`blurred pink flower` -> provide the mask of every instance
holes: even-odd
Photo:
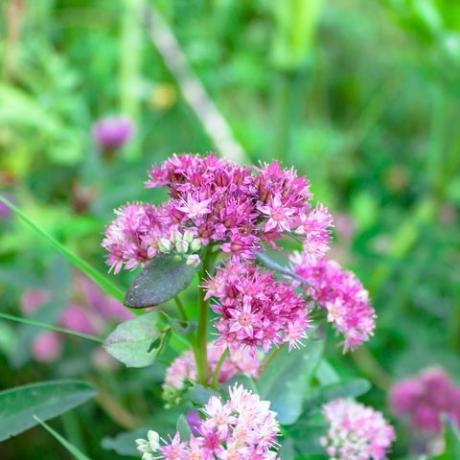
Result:
[[[408,418],[413,428],[421,432],[434,433],[440,433],[442,428],[441,414],[447,414],[460,428],[460,387],[455,385],[448,374],[440,368],[433,367],[423,370],[420,374],[412,378],[406,379],[399,382],[391,389],[389,399],[392,410],[399,416],[404,416]]]
[[[46,331],[39,334],[35,339],[32,344],[32,354],[35,359],[40,362],[51,362],[57,359],[61,352],[62,346],[61,341],[61,337],[56,333],[52,331]]]
[[[83,306],[76,304],[71,304],[64,310],[60,316],[59,320],[59,324],[63,327],[73,330],[77,332],[88,334],[93,334],[97,332],[94,323],[91,319],[89,315],[85,310]]]
[[[43,305],[51,300],[51,292],[41,289],[29,289],[24,292],[21,298],[20,305],[21,310],[24,315],[32,315],[36,311]]]
[[[235,350],[228,354],[221,367],[218,378],[218,383],[223,383],[229,380],[237,374],[242,373],[251,377],[257,377],[259,372],[260,362],[258,358],[252,354],[239,350]],[[166,371],[165,381],[163,385],[164,389],[171,389],[180,390],[184,388],[187,381],[196,381],[196,366],[192,351],[187,351],[173,361]],[[209,374],[212,375],[220,358],[225,350],[225,346],[216,344],[216,342],[212,342],[208,344],[208,352]]]
[[[122,147],[132,136],[134,129],[133,123],[128,117],[122,116],[112,116],[101,119],[93,125],[92,132],[93,138],[97,145],[103,150],[113,150]]]

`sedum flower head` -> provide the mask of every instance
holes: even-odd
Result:
[[[293,257],[294,270],[305,280],[304,287],[306,293],[317,304],[327,311],[327,320],[333,324],[337,331],[344,335],[344,350],[354,349],[369,339],[375,327],[375,312],[369,302],[368,292],[364,288],[359,280],[353,273],[344,270],[337,262],[323,258],[313,260],[304,254]]]
[[[186,441],[181,440],[178,433],[168,441],[164,441],[155,451],[149,440],[136,440],[138,449],[146,460],[156,459],[173,460],[250,460],[279,460],[276,453],[278,446],[276,439],[279,432],[279,426],[274,413],[269,408],[269,402],[260,400],[259,396],[245,389],[241,386],[237,385],[229,389],[229,399],[226,403],[216,396],[211,397],[204,408],[201,422],[198,429],[198,433],[192,434],[190,439]]]
[[[323,413],[329,425],[327,433],[321,440],[321,444],[325,447],[326,452],[331,460],[381,460],[385,458],[387,452],[395,438],[394,428],[386,422],[381,413],[352,400],[340,399],[326,404],[323,408]]]
[[[256,265],[243,261],[232,261],[217,270],[216,275],[206,283],[207,298],[213,297],[216,301],[212,307],[219,316],[216,321],[215,326],[219,334],[218,343],[226,343],[229,347],[248,348],[254,353],[259,346],[267,351],[273,346],[288,342],[290,348],[296,347],[304,336],[309,323],[306,301],[297,294],[291,285],[277,280],[270,272],[260,270]]]
[[[276,246],[276,241],[286,232],[296,232],[304,241],[304,249],[313,258],[324,255],[329,246],[329,228],[333,222],[325,207],[312,207],[308,181],[298,176],[293,169],[283,169],[275,162],[257,169],[239,166],[211,155],[204,157],[196,155],[175,155],[162,164],[153,168],[146,183],[146,188],[165,187],[169,190],[169,201],[160,207],[142,203],[130,204],[116,211],[117,218],[106,230],[103,245],[108,252],[108,264],[117,272],[122,268],[131,269],[155,256],[160,252],[169,250],[169,245],[173,232],[192,235],[191,241],[182,240],[173,245],[175,251],[181,253],[195,251],[211,243],[216,245],[234,259],[253,259],[264,242]]]
[[[393,411],[398,415],[407,417],[415,430],[426,433],[440,433],[442,429],[442,415],[446,414],[460,427],[460,387],[455,385],[451,378],[445,371],[440,368],[435,367],[423,370],[420,374],[412,378],[403,380],[395,384],[390,393],[390,405]]]

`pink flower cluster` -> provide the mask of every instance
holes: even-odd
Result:
[[[310,202],[311,196],[307,179],[297,176],[294,170],[283,169],[275,162],[257,169],[239,166],[211,155],[206,157],[195,155],[176,155],[159,166],[153,168],[146,183],[146,188],[165,187],[169,188],[170,200],[162,206],[156,207],[150,204],[134,203],[119,209],[115,220],[106,230],[103,246],[108,252],[108,264],[117,272],[123,267],[131,269],[153,257],[159,252],[160,238],[170,239],[173,231],[183,233],[187,230],[204,245],[217,243],[221,250],[235,258],[252,259],[263,243],[275,244],[283,232],[295,232],[303,238],[305,251],[313,258],[323,255],[327,251],[329,242],[329,228],[333,222],[326,208],[321,206],[313,207]]]
[[[259,359],[251,354],[246,353],[242,350],[232,350],[223,362],[218,375],[218,382],[223,383],[229,380],[237,374],[242,373],[251,377],[257,377],[259,372],[260,364]],[[164,388],[179,390],[183,389],[187,381],[196,381],[196,367],[194,358],[192,352],[188,351],[174,360],[166,371]],[[225,346],[216,344],[214,341],[208,344],[207,351],[209,371],[209,375],[213,375],[220,358],[225,350]]]
[[[305,331],[309,325],[307,305],[304,299],[298,295],[290,284],[280,282],[269,272],[260,270],[256,265],[243,261],[231,261],[218,269],[215,276],[205,283],[206,298],[213,297],[218,301],[212,305],[213,310],[219,314],[215,326],[219,334],[218,342],[223,343],[230,347],[250,348],[254,353],[257,347],[262,347],[266,352],[274,345],[288,342],[290,348],[297,346],[301,339],[305,337]]]
[[[147,440],[136,440],[138,449],[142,454],[143,460],[163,459],[168,460],[190,460],[194,459],[207,460],[279,460],[276,451],[278,446],[276,440],[279,430],[279,426],[274,413],[269,410],[269,402],[260,400],[258,396],[246,390],[241,386],[236,385],[228,390],[230,398],[228,402],[223,402],[219,397],[211,397],[203,410],[203,419],[200,426],[198,435],[192,435],[188,441],[181,441],[178,432],[170,441],[160,445],[154,432],[150,432]]]
[[[393,387],[390,393],[390,406],[397,415],[408,417],[413,428],[419,431],[429,433],[440,433],[442,429],[442,422],[441,417],[443,414],[448,415],[457,425],[460,429],[460,386],[456,386],[448,374],[440,368],[430,368],[423,371],[418,375],[412,378],[400,381]]]
[[[363,287],[358,278],[352,273],[344,270],[337,262],[323,258],[312,261],[308,255],[303,254],[293,257],[294,271],[305,280],[304,287],[307,294],[316,303],[327,311],[327,320],[335,326],[336,330],[344,335],[344,350],[354,349],[370,338],[375,327],[375,312],[369,302],[368,292]]]
[[[57,322],[59,326],[84,334],[97,334],[102,331],[109,320],[126,320],[132,317],[132,313],[115,299],[106,296],[90,279],[76,275],[73,286],[75,297],[79,297],[79,302],[70,303],[59,315]],[[39,334],[32,343],[32,355],[38,362],[51,362],[58,358],[62,351],[62,335],[52,331],[44,331]],[[32,289],[23,293],[21,300],[21,311],[28,316],[32,315],[44,305],[52,300],[51,292],[40,289]]]
[[[323,408],[323,414],[329,424],[328,432],[321,440],[321,444],[324,446],[329,457],[334,460],[381,460],[385,458],[387,452],[395,438],[394,428],[386,422],[381,413],[352,400],[340,399],[326,404]]]

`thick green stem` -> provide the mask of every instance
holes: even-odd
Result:
[[[223,364],[225,360],[229,353],[229,351],[227,347],[221,355],[213,373],[212,378],[212,385],[213,387],[217,387],[219,374]]]
[[[199,312],[197,334],[197,339],[195,355],[197,367],[198,379],[202,385],[207,386],[208,384],[208,370],[207,347],[207,332],[209,308],[208,303],[205,299],[206,292],[202,285],[207,275],[211,257],[211,250],[209,247],[205,253],[199,279],[200,287],[200,293]]]

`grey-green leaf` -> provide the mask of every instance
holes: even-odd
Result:
[[[305,410],[310,411],[317,408],[330,401],[341,398],[355,398],[369,391],[371,385],[367,380],[360,378],[356,378],[348,381],[326,385],[312,391],[304,403]]]
[[[324,345],[322,341],[316,340],[310,340],[306,342],[306,346],[298,350],[293,350],[290,352],[285,348],[278,354],[258,380],[257,385],[261,398],[270,400],[272,409],[277,413],[279,422],[284,425],[288,425],[294,423],[298,418],[302,411],[302,404],[310,382],[320,361]]]
[[[108,353],[128,367],[145,367],[151,365],[155,360],[158,350],[152,348],[152,344],[161,334],[157,326],[158,317],[156,312],[150,312],[119,324],[113,332],[108,336],[104,342],[104,347]]]
[[[125,305],[132,308],[145,308],[161,304],[175,297],[181,291],[189,285],[197,271],[197,267],[187,265],[185,259],[174,255],[159,255],[146,264],[142,271],[137,275],[129,288],[124,301]]]
[[[84,403],[95,395],[95,390],[85,382],[68,380],[37,383],[13,388],[5,391],[0,392],[0,441],[21,433],[38,424],[34,414],[41,420],[48,420]]]
[[[176,429],[180,436],[181,441],[188,441],[191,437],[191,432],[190,427],[184,414],[180,415],[177,421]]]

